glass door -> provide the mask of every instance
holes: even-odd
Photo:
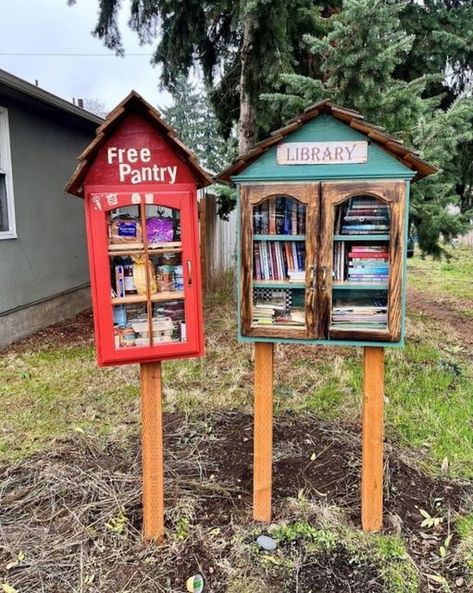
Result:
[[[117,194],[104,194],[101,199],[104,205],[92,212],[93,235],[94,239],[93,252],[97,307],[99,311],[98,341],[103,359],[107,361],[123,361],[173,357],[197,352],[201,346],[201,324],[198,286],[200,277],[195,267],[196,243],[192,223],[190,193],[153,192],[128,194],[124,192]]]
[[[360,183],[328,183],[322,185],[322,198],[324,213],[322,228],[322,241],[327,247],[323,252],[324,266],[330,269],[329,277],[321,283],[320,288],[324,309],[324,325],[319,328],[322,337],[333,339],[361,339],[377,341],[395,341],[400,339],[401,321],[401,299],[403,244],[403,200],[404,184],[400,182]]]
[[[256,186],[242,188],[242,330],[245,335],[268,337],[307,338],[313,335],[315,327],[315,268],[313,240],[315,225],[316,200],[310,197],[314,187],[297,185],[273,186]]]

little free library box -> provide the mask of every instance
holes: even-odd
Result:
[[[79,164],[65,190],[85,199],[85,208],[94,319],[98,362],[102,365],[152,361],[201,355],[203,351],[203,335],[196,189],[211,183],[211,179],[156,110],[133,91],[127,98],[114,109],[97,131],[96,138],[79,157]]]
[[[379,346],[399,346],[403,344],[404,329],[409,192],[410,183],[436,171],[435,167],[429,164],[380,127],[366,122],[360,114],[323,101],[311,107],[243,155],[218,176],[221,180],[234,182],[239,187],[239,335],[243,341],[290,342],[367,346],[374,342]]]

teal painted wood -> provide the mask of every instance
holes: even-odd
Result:
[[[401,329],[401,340],[404,341],[406,328],[406,305],[407,283],[407,246],[409,230],[408,228],[409,224],[410,191],[410,183],[406,181],[406,187],[405,192],[406,200],[405,204],[404,233],[404,242],[403,265],[402,299]]]
[[[389,241],[390,239],[389,235],[363,235],[359,236],[355,235],[334,235],[333,241],[338,241],[360,242],[367,241]]]
[[[402,339],[398,342],[359,341],[347,340],[313,340],[293,339],[271,338],[263,337],[265,338],[249,337],[243,336],[239,333],[238,340],[243,343],[266,342],[275,343],[294,344],[321,346],[366,347],[378,347],[399,348],[404,346],[404,340]]]
[[[276,145],[272,147],[242,172],[232,178],[236,182],[265,181],[297,181],[306,180],[357,179],[363,178],[370,179],[390,178],[395,179],[403,178],[410,179],[415,176],[415,172],[411,170],[371,141],[364,135],[329,115],[322,115],[307,123],[298,130],[285,137],[283,142],[322,142],[342,140],[368,141],[368,162],[359,164],[295,165],[278,165],[276,157]]]
[[[264,241],[262,240],[269,241],[305,241],[306,237],[305,235],[254,235],[252,240],[260,241]]]

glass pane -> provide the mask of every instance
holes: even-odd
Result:
[[[115,349],[135,347],[146,347],[150,346],[149,326],[148,322],[147,307],[146,303],[133,303],[129,304],[115,305],[113,309],[114,332]]]
[[[143,249],[143,241],[141,224],[139,206],[126,206],[128,207],[117,208],[109,212],[108,219],[109,245],[109,249],[114,252],[121,250],[125,245],[127,249]]]
[[[390,266],[389,253],[390,213],[389,206],[372,196],[356,196],[336,207],[334,229],[332,311],[331,329],[386,329],[388,317],[388,286]]]
[[[288,196],[274,196],[253,207],[253,231],[255,235],[275,234],[282,235],[304,235],[306,231],[306,206],[298,202],[294,199]]]
[[[146,205],[146,223],[147,229],[146,233],[149,249],[158,248],[161,246],[169,248],[176,247],[181,247],[181,230],[180,213],[178,209],[157,205]]]
[[[166,342],[186,342],[186,326],[185,317],[184,300],[172,300],[153,303],[153,307],[152,311],[153,315],[153,340],[155,344]]]
[[[304,289],[276,289],[254,288],[253,319],[253,327],[272,326],[305,326]]]
[[[254,280],[269,280],[293,282],[305,282],[305,241],[267,241],[263,240],[254,242],[253,255],[253,276]]]
[[[332,328],[343,329],[386,329],[388,320],[387,295],[387,291],[376,291],[350,290],[335,292],[332,308]]]
[[[356,196],[351,198],[337,208],[337,213],[335,225],[335,235],[361,235],[365,234],[369,235],[386,234],[389,232],[389,206],[373,196]]]
[[[0,231],[9,231],[8,207],[6,187],[6,175],[0,173]]]
[[[253,207],[253,228],[254,232],[253,251],[253,328],[271,325],[275,327],[292,326],[305,327],[305,285],[306,247],[304,235],[306,231],[306,206],[289,196],[279,195],[270,197],[261,203]]]

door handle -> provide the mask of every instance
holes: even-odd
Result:
[[[310,289],[315,290],[316,286],[317,278],[317,265],[313,265],[310,269],[310,274],[309,279]]]
[[[321,291],[325,291],[327,288],[327,279],[328,267],[326,266],[322,266],[322,276],[321,283],[320,287]]]
[[[187,260],[187,270],[188,282],[187,280],[188,286],[192,286],[192,265],[191,260]]]

